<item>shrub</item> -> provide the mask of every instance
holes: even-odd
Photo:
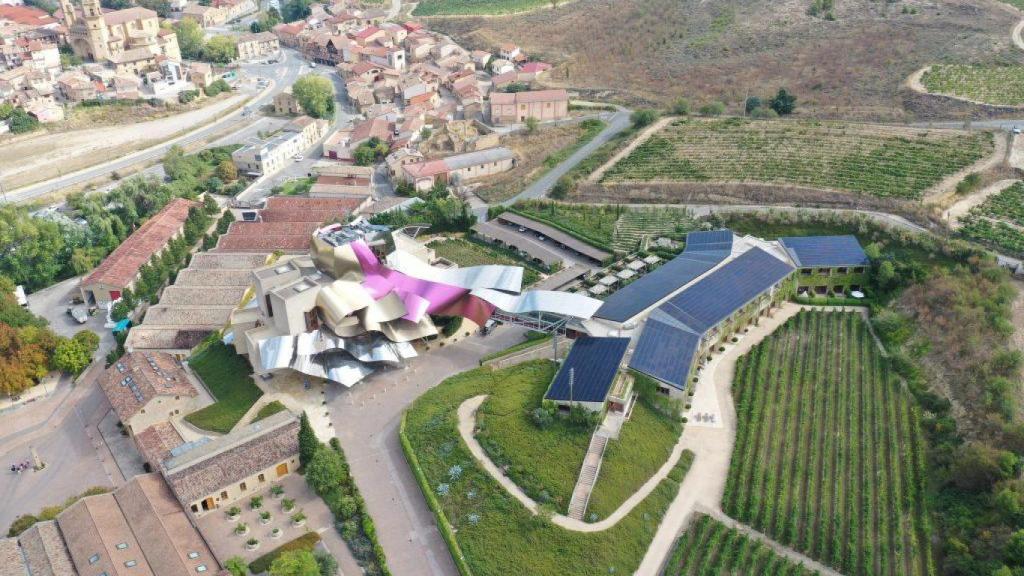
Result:
[[[263,496],[255,496],[250,499],[250,508],[255,510],[261,508],[263,504]]]
[[[292,550],[304,550],[311,551],[321,539],[318,533],[312,532],[308,532],[300,536],[259,557],[249,564],[249,569],[252,574],[260,574],[268,571],[272,563],[283,553]]]
[[[531,420],[539,429],[544,429],[550,426],[554,422],[554,417],[551,411],[542,406],[534,409],[531,413]]]
[[[701,106],[699,113],[704,116],[719,116],[725,112],[725,106],[722,102],[714,101]]]
[[[690,109],[690,105],[689,101],[685,98],[680,97],[676,99],[673,103],[672,108],[672,114],[684,116],[689,114]]]
[[[658,118],[658,111],[651,109],[638,109],[633,112],[630,118],[634,128],[641,128],[649,125],[655,122]]]

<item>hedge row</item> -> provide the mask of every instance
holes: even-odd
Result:
[[[316,532],[307,532],[302,535],[253,560],[249,565],[249,569],[252,574],[260,574],[268,571],[272,563],[282,554],[287,551],[300,550],[312,551],[321,538]]]

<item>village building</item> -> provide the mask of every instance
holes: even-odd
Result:
[[[232,159],[240,171],[251,174],[272,174],[282,169],[295,156],[301,154],[325,136],[328,122],[306,116],[301,116],[294,120],[278,134],[264,141],[249,144],[232,153]]]
[[[274,96],[273,101],[274,112],[279,115],[300,115],[304,114],[304,110],[292,92],[290,86]]]
[[[197,203],[181,198],[173,200],[146,221],[111,253],[88,275],[82,280],[79,288],[84,301],[98,305],[106,305],[120,298],[123,291],[133,286],[141,267],[166,247],[169,241],[182,233],[190,208]]]
[[[253,60],[272,56],[278,53],[280,48],[277,36],[270,32],[262,32],[258,33],[247,33],[239,36],[236,43],[239,60]]]
[[[199,408],[198,403],[203,400],[190,376],[177,360],[167,354],[156,352],[132,352],[125,355],[101,374],[98,383],[128,434],[132,435],[157,423],[168,421],[174,417],[189,413]]]
[[[175,33],[160,26],[157,12],[138,6],[116,11],[104,12],[98,0],[82,0],[81,12],[76,11],[70,0],[61,0],[61,8],[68,31],[68,40],[74,53],[80,57],[98,62],[113,62],[124,70],[147,71],[155,70],[157,56],[163,56],[178,61],[182,60]]]
[[[558,120],[568,116],[568,93],[563,89],[529,91],[510,93],[491,92],[490,97],[490,115],[491,123],[497,125],[505,125],[525,122],[527,118],[535,118],[540,121]]]
[[[227,434],[197,445],[173,457],[164,463],[164,477],[177,498],[197,517],[265,489],[270,483],[295,471],[298,467],[298,440],[299,418],[288,411],[283,411],[261,420],[238,428]]]
[[[415,190],[426,191],[439,182],[446,184],[459,184],[498,174],[512,169],[516,163],[515,155],[510,149],[503,147],[492,148],[459,154],[435,160],[406,164],[401,167],[403,179],[414,186]]]

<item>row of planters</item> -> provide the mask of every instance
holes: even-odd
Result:
[[[337,438],[332,438],[329,447],[318,440],[309,423],[307,415],[302,413],[299,436],[300,464],[304,469],[307,483],[324,501],[335,517],[335,526],[348,545],[353,555],[366,574],[372,576],[390,576],[383,548],[377,539],[374,522],[366,509],[365,503],[350,473],[346,458]]]
[[[306,515],[301,510],[295,511],[295,500],[290,498],[282,498],[281,503],[281,509],[283,513],[290,514],[291,523],[293,527],[299,528],[305,525]],[[244,522],[238,522],[242,512],[241,507],[233,506],[226,511],[229,521],[237,523],[234,529],[235,534],[241,536],[248,535],[250,531],[249,526]],[[273,514],[268,510],[264,509],[264,498],[260,496],[255,496],[250,499],[249,506],[251,510],[259,510],[259,523],[265,525],[273,519]],[[276,485],[271,488],[270,493],[275,499],[283,497],[284,491],[282,486]],[[254,550],[259,547],[259,541],[255,538],[250,538],[246,543],[247,549]],[[280,528],[275,527],[270,534],[271,538],[279,539],[283,533]]]

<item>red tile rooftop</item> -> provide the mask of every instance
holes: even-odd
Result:
[[[168,241],[182,229],[190,207],[198,204],[185,199],[179,198],[174,200],[144,223],[123,242],[95,269],[82,281],[83,286],[100,283],[115,287],[125,287],[135,278],[141,266],[147,262],[153,255],[164,248]]]
[[[217,247],[217,251],[230,252],[264,252],[270,250],[278,250],[290,252],[302,252],[308,250],[311,236],[305,235],[271,236],[231,236],[225,235],[220,238]]]
[[[320,222],[306,222],[293,220],[289,221],[267,222],[242,222],[236,221],[231,224],[227,233],[228,236],[273,236],[311,234],[319,226]]]

